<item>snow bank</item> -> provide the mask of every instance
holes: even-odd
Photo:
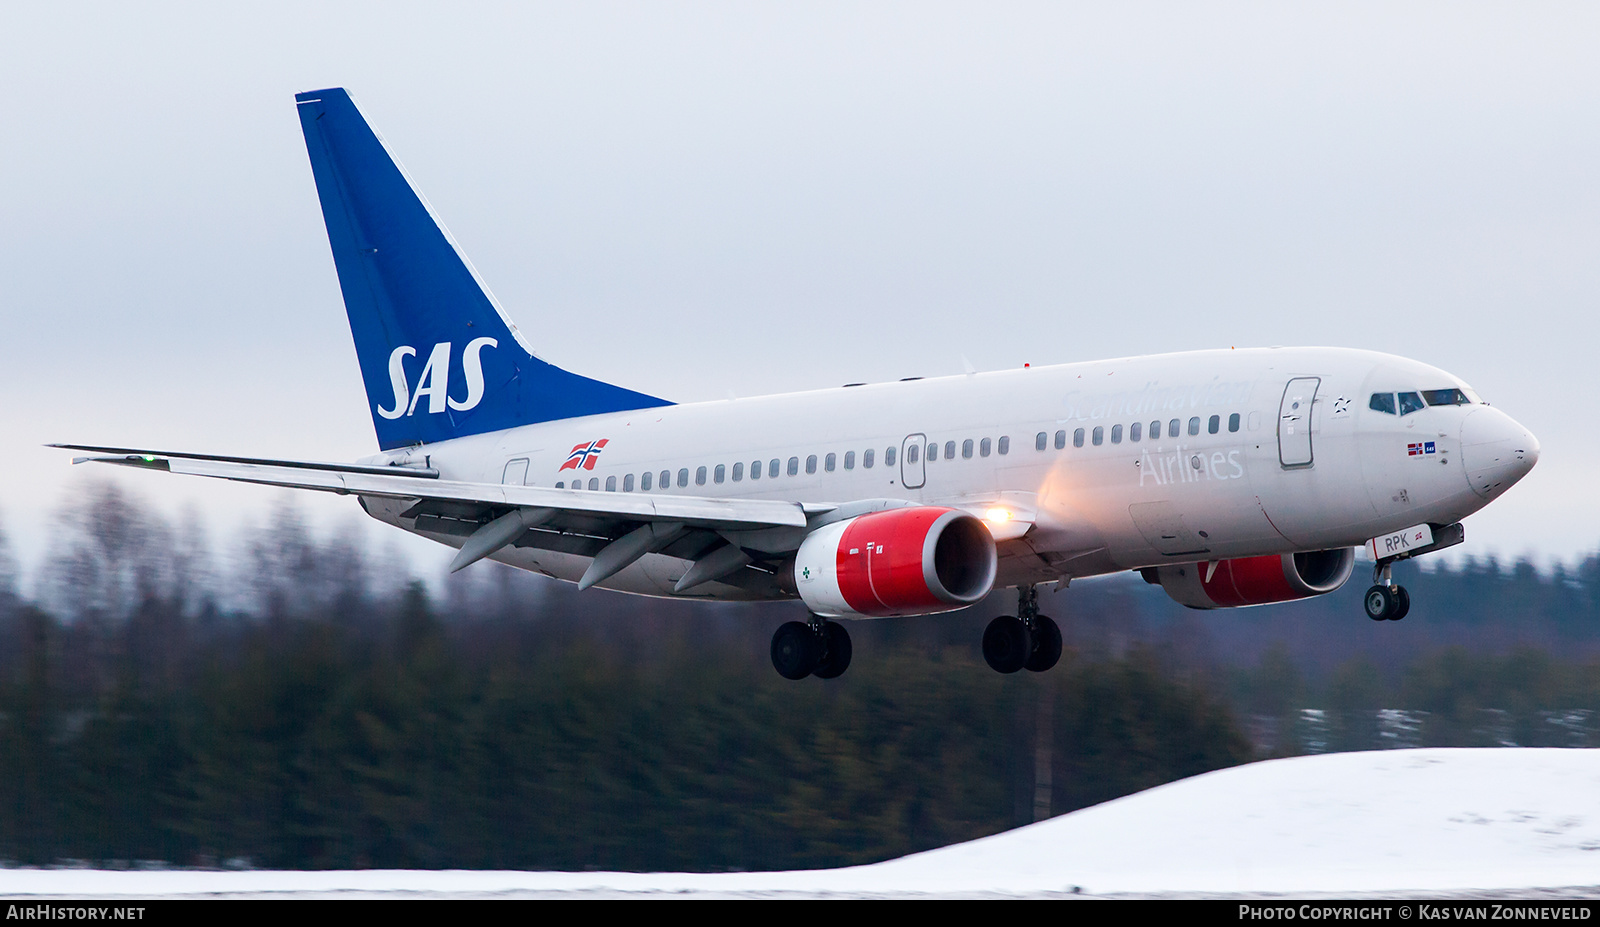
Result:
[[[239,894],[348,895],[827,895],[831,896],[984,895],[1202,893],[1206,894],[1448,892],[1600,886],[1600,750],[1505,749],[1422,749],[1313,756],[1263,762],[1195,777],[1010,832],[870,866],[801,872],[696,874],[359,871],[355,872],[112,872],[93,870],[0,870],[0,896]]]

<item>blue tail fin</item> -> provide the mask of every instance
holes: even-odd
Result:
[[[667,401],[567,372],[535,357],[342,88],[296,94],[298,109],[380,447],[388,449],[577,416],[670,405]]]

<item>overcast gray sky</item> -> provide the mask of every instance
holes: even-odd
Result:
[[[1600,543],[1597,428],[1580,406],[1593,397],[1600,266],[1600,8],[1592,4],[677,3],[275,4],[241,10],[230,4],[7,4],[0,12],[0,351],[4,446],[0,523],[25,563],[34,561],[52,511],[94,477],[113,477],[167,512],[197,504],[220,529],[262,518],[279,491],[138,473],[92,473],[39,444],[64,441],[350,460],[376,449],[291,95],[336,84],[350,89],[541,355],[573,370],[681,401],[960,372],[963,353],[981,370],[1230,345],[1325,344],[1384,349],[1454,371],[1540,436],[1544,457],[1524,483],[1468,523],[1468,552],[1570,559]],[[309,496],[300,504],[317,521],[357,512],[350,500]]]

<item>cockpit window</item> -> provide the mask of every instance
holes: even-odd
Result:
[[[1462,389],[1443,389],[1423,391],[1422,395],[1429,406],[1472,404],[1472,401]]]
[[[1428,406],[1481,404],[1481,400],[1469,391],[1462,389],[1451,388],[1416,392],[1386,393],[1373,393],[1369,401],[1369,409],[1389,414],[1398,414],[1402,416],[1418,411]]]

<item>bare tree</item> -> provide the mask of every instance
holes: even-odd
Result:
[[[40,595],[65,620],[81,620],[92,616],[114,621],[127,617],[142,601],[171,599],[179,571],[174,553],[173,532],[164,519],[112,482],[90,484],[87,491],[66,500],[55,515],[57,532],[52,541]]]

